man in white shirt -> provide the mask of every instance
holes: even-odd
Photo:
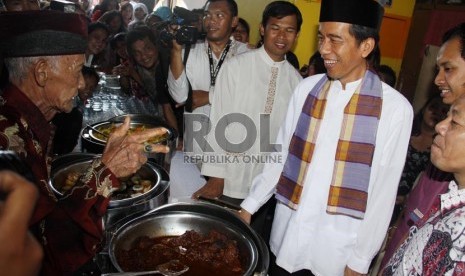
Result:
[[[274,142],[286,114],[288,103],[293,91],[302,78],[298,72],[285,58],[286,53],[292,48],[298,36],[302,22],[302,17],[298,8],[290,2],[276,1],[269,4],[264,10],[260,27],[260,32],[263,37],[264,43],[262,47],[232,58],[223,67],[216,85],[212,102],[211,119],[212,128],[206,141],[215,149],[214,153],[204,153],[216,156],[211,163],[207,157],[202,167],[202,174],[210,177],[207,184],[194,194],[194,198],[202,195],[208,197],[218,197],[223,195],[237,199],[244,199],[248,194],[253,178],[260,173],[269,153],[263,147]],[[230,146],[226,148],[221,147],[215,137],[215,130],[221,131],[230,143],[239,143],[257,131],[257,137],[241,150],[235,150]],[[248,129],[246,121],[235,123],[238,114],[252,120],[253,124]],[[228,125],[226,129],[215,128],[220,120],[226,120]],[[234,156],[239,156],[223,163],[219,157],[224,158]]]
[[[304,275],[361,275],[367,273],[372,259],[380,248],[389,224],[409,140],[413,113],[410,103],[398,92],[380,81],[379,77],[369,70],[370,59],[379,39],[378,32],[384,11],[377,2],[370,0],[322,0],[318,35],[319,49],[327,69],[327,74],[314,75],[301,82],[291,98],[287,115],[275,142],[283,147],[281,154],[285,162],[265,164],[263,172],[254,179],[249,195],[242,203],[241,217],[246,221],[275,193],[278,201],[271,232],[270,247],[273,254],[270,275],[293,275],[296,271]]]
[[[235,41],[231,38],[232,30],[237,26],[238,18],[238,9],[235,0],[208,0],[206,6],[203,22],[206,33],[206,41],[192,44],[185,67],[183,63],[184,54],[183,47],[174,41],[171,54],[170,68],[168,78],[168,85],[170,94],[176,102],[181,103],[192,102],[191,107],[186,106],[185,121],[184,145],[186,153],[200,154],[202,150],[204,138],[207,133],[208,119],[210,108],[209,92],[213,91],[217,75],[225,61],[234,56],[248,50],[247,45],[243,43]],[[188,99],[189,93],[189,81],[192,88],[192,97]],[[201,115],[194,118],[186,114],[194,114]],[[194,141],[194,135],[201,138]]]

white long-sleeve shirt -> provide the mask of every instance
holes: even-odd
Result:
[[[261,152],[260,147],[267,143],[273,143],[276,139],[277,134],[286,114],[289,101],[294,90],[302,78],[296,69],[288,61],[275,62],[271,59],[263,47],[262,47],[231,59],[225,64],[220,73],[215,87],[210,118],[212,123],[212,129],[208,135],[207,142],[214,147],[216,156],[228,154],[225,150],[216,146],[215,127],[218,121],[226,115],[239,114],[247,116],[253,123],[252,129],[246,129],[243,124],[230,124],[224,133],[229,142],[238,143],[253,135],[253,130],[257,131],[257,136],[251,148],[247,150],[236,160],[229,160],[232,162],[219,162],[215,159],[211,162],[202,163],[202,175],[224,178],[224,187],[223,194],[230,197],[244,199],[248,194],[250,186],[254,177],[262,171],[266,158],[257,159],[261,156],[266,156],[267,152]],[[265,113],[267,102],[272,97],[272,108],[269,114],[269,123],[260,120],[260,115]],[[237,115],[229,121],[238,119]]]
[[[213,91],[211,86],[210,88],[210,69],[208,53],[208,44],[206,40],[192,45],[185,68],[179,78],[175,79],[170,68],[167,81],[170,94],[176,102],[181,103],[186,102],[188,95],[188,78],[190,82],[193,90],[201,90],[209,92]],[[229,58],[249,50],[246,44],[236,41],[231,37],[232,43],[222,67]],[[208,104],[197,108],[191,113],[203,114],[209,117],[210,111],[210,105]],[[194,153],[198,154],[202,153],[201,146],[194,142]],[[219,58],[212,54],[215,68],[219,60]],[[192,133],[186,132],[185,135],[185,139],[192,139]],[[193,126],[194,131],[202,128],[200,123]],[[182,55],[184,58],[184,49]],[[202,133],[202,135],[206,135],[206,133]]]
[[[334,82],[329,91],[325,114],[320,127],[312,160],[308,170],[298,209],[294,210],[278,202],[272,228],[270,244],[271,250],[276,256],[278,265],[290,272],[309,268],[315,275],[343,275],[345,265],[358,272],[366,274],[372,259],[380,248],[390,220],[395,200],[398,184],[404,164],[410,136],[413,113],[410,103],[398,92],[384,83],[382,84],[383,94],[382,111],[377,131],[376,144],[371,171],[366,212],[363,220],[357,219],[347,216],[326,213],[327,202],[334,164],[334,158],[342,124],[344,108],[350,99],[361,80],[347,84],[344,91],[339,81]],[[292,97],[284,124],[278,133],[277,143],[283,145],[282,158],[284,162],[266,164],[262,173],[254,179],[249,195],[240,206],[252,214],[272,196],[287,157],[289,144],[308,93],[323,75],[317,75],[308,78],[301,82]]]

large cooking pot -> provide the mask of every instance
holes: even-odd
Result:
[[[168,236],[178,236],[183,234],[188,230],[194,230],[203,234],[207,234],[212,229],[224,234],[230,238],[236,240],[241,254],[244,260],[245,271],[244,275],[266,275],[269,264],[269,255],[267,247],[265,243],[255,232],[251,227],[243,222],[237,215],[226,209],[210,203],[194,201],[181,202],[164,205],[153,210],[137,218],[130,220],[119,228],[114,234],[111,240],[108,248],[111,261],[114,266],[119,272],[123,272],[117,260],[117,255],[120,250],[125,250],[129,249],[133,241],[141,236],[157,237]]]
[[[133,215],[143,213],[167,203],[169,195],[169,177],[167,172],[160,166],[152,162],[148,162],[141,167],[137,173],[143,179],[148,179],[152,181],[153,185],[151,189],[145,193],[131,198],[119,199],[111,199],[105,215],[103,219],[103,224],[104,228],[109,228],[119,221]],[[54,192],[59,198],[63,195],[56,187],[65,180],[67,175],[71,172],[77,172],[84,173],[95,158],[99,157],[99,155],[88,153],[71,153],[59,157],[53,160],[49,185]]]
[[[125,117],[129,116],[131,119],[131,127],[133,128],[141,126],[146,126],[147,128],[164,127],[168,129],[168,134],[169,136],[166,142],[162,142],[170,148],[170,152],[168,154],[160,153],[154,153],[149,156],[152,161],[164,167],[165,163],[168,163],[176,147],[176,140],[178,135],[176,130],[168,126],[166,122],[159,117],[142,114],[126,114],[124,115],[116,116],[106,121],[98,122],[91,125],[92,128],[84,127],[80,132],[82,149],[87,152],[99,154],[103,152],[106,142],[106,140],[91,128],[98,129],[103,127],[121,123],[124,122]]]

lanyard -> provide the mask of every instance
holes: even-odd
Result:
[[[209,44],[208,51],[209,60],[210,70],[210,85],[213,86],[215,85],[216,78],[218,74],[220,68],[226,57],[231,45],[231,41],[230,39],[227,45],[223,51],[221,55],[217,65],[215,69],[214,65],[212,51],[210,46]]]

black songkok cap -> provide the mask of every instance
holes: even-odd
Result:
[[[83,15],[72,13],[65,13],[60,11],[46,10],[41,11],[31,11],[9,12],[0,13],[0,49],[4,57],[22,57],[45,56],[53,56],[79,54],[85,53],[87,46],[87,21]]]
[[[319,22],[341,22],[369,27],[378,30],[380,28],[384,12],[384,8],[377,2],[373,0],[322,0],[320,14]]]

